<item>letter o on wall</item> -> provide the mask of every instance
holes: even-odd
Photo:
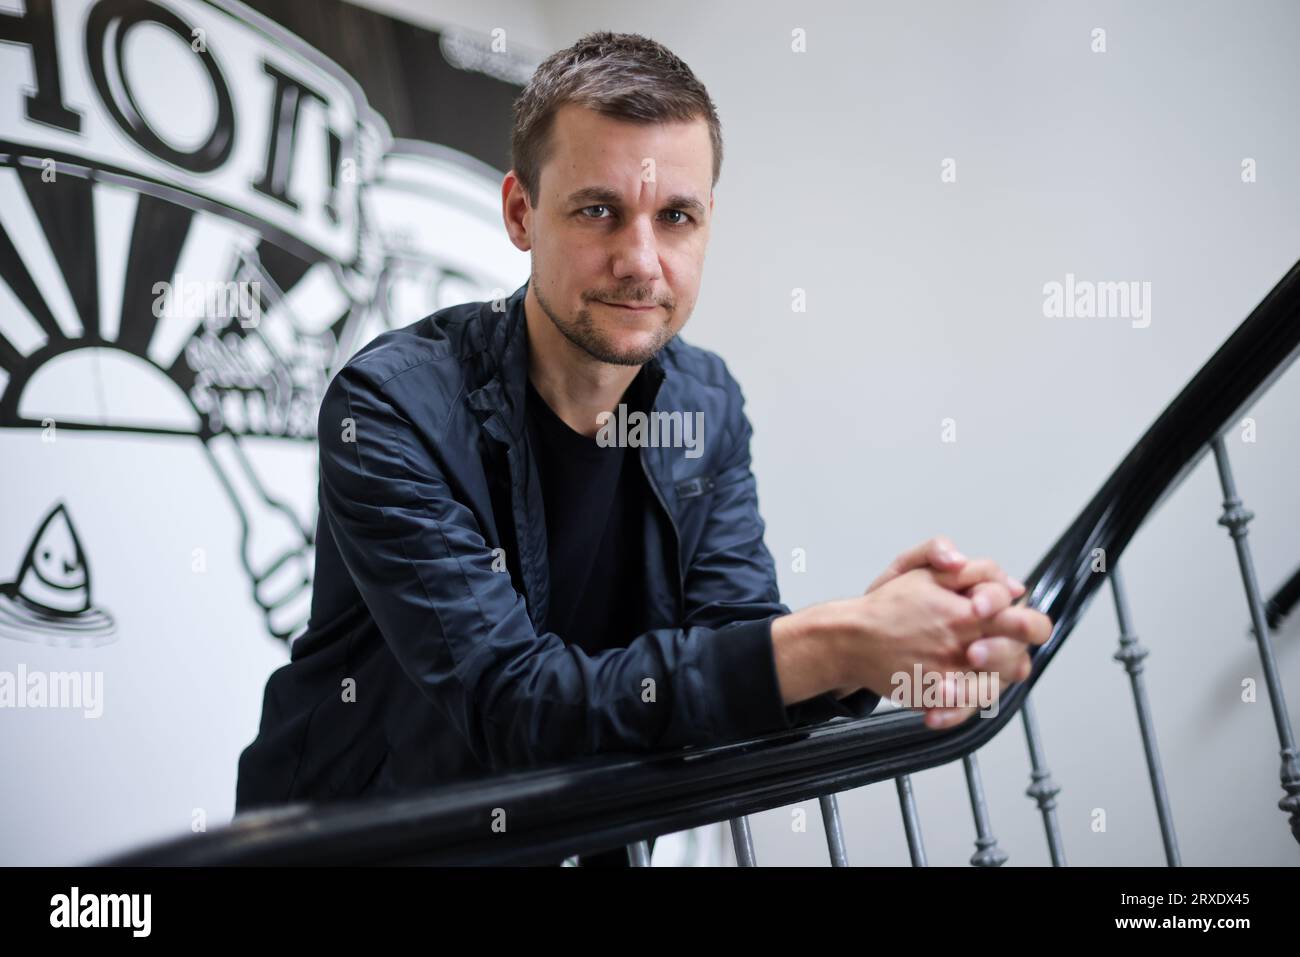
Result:
[[[221,166],[231,154],[234,142],[233,107],[229,88],[210,50],[197,54],[209,77],[217,103],[217,114],[210,136],[197,149],[187,152],[176,149],[165,141],[148,125],[128,85],[122,63],[126,37],[132,29],[143,23],[153,23],[171,30],[189,47],[192,39],[192,28],[171,11],[147,0],[102,0],[92,9],[86,28],[86,53],[95,88],[102,102],[124,132],[149,153],[192,173],[207,173]]]

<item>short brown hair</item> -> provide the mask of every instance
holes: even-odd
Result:
[[[611,117],[642,123],[688,121],[701,117],[707,121],[712,145],[712,181],[715,186],[720,174],[722,155],[721,125],[711,97],[687,65],[662,44],[637,34],[602,31],[585,34],[575,44],[548,57],[538,67],[514,105],[515,120],[512,135],[512,165],[532,204],[537,204],[541,168],[551,154],[550,133],[556,111],[564,104],[577,104]]]

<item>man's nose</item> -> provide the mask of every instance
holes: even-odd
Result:
[[[634,217],[614,235],[616,245],[613,255],[612,267],[616,277],[634,282],[647,282],[660,278],[660,269],[656,236],[653,224],[648,218]]]

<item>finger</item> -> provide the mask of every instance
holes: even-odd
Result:
[[[957,570],[968,560],[946,536],[936,536],[909,549],[898,556],[892,564],[890,570],[897,576],[918,568],[931,567],[937,570]]]
[[[1020,650],[1014,653],[1001,655],[996,661],[991,661],[981,669],[981,673],[994,675],[1000,684],[1015,684],[1025,680],[1031,676],[1033,668],[1032,658],[1026,646],[1017,642],[1010,643]]]
[[[996,562],[988,558],[980,558],[967,561],[959,568],[933,571],[934,580],[942,586],[959,592],[963,592],[982,582],[999,582],[1006,588],[1009,577]]]
[[[971,598],[974,614],[980,618],[988,618],[1010,606],[1012,598],[1009,590],[1001,582],[980,582],[967,592]]]
[[[1014,680],[1017,682],[1022,682],[1029,679],[1033,673],[1033,661],[1030,655],[1026,653],[1025,657],[1021,664],[1020,670],[1018,671]]]
[[[923,558],[914,567],[921,567],[926,564],[937,569],[958,569],[968,560],[946,536],[936,536],[924,543]]]
[[[984,637],[1006,637],[1031,645],[1043,645],[1052,633],[1052,622],[1045,614],[1024,606],[1013,605],[980,622]]]
[[[966,648],[966,662],[980,670],[1000,672],[1010,680],[1016,680],[1010,676],[1019,672],[1021,659],[1028,659],[1026,643],[1005,637],[982,638],[972,643]]]
[[[962,568],[943,570],[953,572],[957,582],[953,584],[945,583],[945,587],[953,587],[959,590],[968,587],[959,583],[963,582],[973,584],[979,581],[1001,581],[1015,600],[1021,597],[1028,591],[1024,583],[1010,576],[995,562],[990,559],[982,558],[968,563]]]
[[[946,650],[951,663],[958,665],[964,664],[965,645],[987,636],[985,632],[989,619],[981,618],[974,610],[972,599],[962,594],[936,585],[932,582],[928,582],[926,607],[935,620],[945,622],[951,639]]]
[[[925,712],[924,722],[927,727],[936,730],[944,729],[956,726],[976,713],[977,709],[972,707],[965,708],[945,708],[931,709]]]
[[[889,581],[901,575],[918,568],[931,567],[941,570],[955,570],[968,560],[946,536],[935,536],[900,554],[880,576],[868,587],[867,592],[872,591]]]

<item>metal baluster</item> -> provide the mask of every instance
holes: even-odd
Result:
[[[973,753],[964,756],[963,760],[973,812],[977,829],[976,852],[970,860],[971,866],[984,867],[999,867],[1007,860],[1007,854],[998,847],[996,839],[992,834],[977,763]]]
[[[756,866],[756,862],[750,829],[747,817],[742,817],[730,820],[733,846],[737,862],[737,866],[748,867]]]
[[[927,867],[926,856],[922,841],[918,816],[909,775],[901,775],[895,779],[911,861],[913,867]]]
[[[650,867],[650,851],[648,841],[643,840],[627,845],[627,850],[630,867]]]
[[[823,822],[826,834],[831,863],[833,867],[849,867],[846,849],[843,838],[842,827],[835,795],[831,794],[819,797]]]
[[[1238,496],[1222,435],[1214,437],[1212,444],[1224,497],[1224,513],[1217,522],[1227,528],[1234,542],[1279,740],[1282,763],[1280,774],[1281,784],[1287,795],[1278,801],[1279,808],[1289,815],[1290,828],[1296,840],[1300,842],[1300,770],[1294,738],[1281,684],[1279,680],[1261,595],[1247,539],[1247,525],[1254,515],[1246,509]]]
[[[1030,786],[1024,793],[1035,800],[1042,816],[1052,863],[1056,867],[1067,867],[1057,819],[1055,798],[1061,789],[1052,779],[1050,770],[1045,765],[1035,717],[1030,697],[1026,695],[1021,712],[1032,769]]]
[[[1142,675],[1145,658],[1149,653],[1133,632],[1125,593],[1117,564],[1110,569],[1109,576],[1120,632],[1120,648],[1113,656],[1114,660],[1123,664],[1129,676],[1166,856],[1169,867],[1182,866],[1155,734],[1154,723]]]

